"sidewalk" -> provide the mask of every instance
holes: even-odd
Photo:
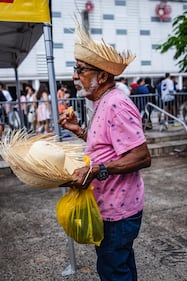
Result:
[[[70,263],[69,258],[67,237],[57,222],[55,212],[55,207],[57,200],[61,197],[63,189],[61,188],[46,190],[31,188],[22,183],[12,174],[1,175],[0,180],[0,281],[79,281],[99,281],[95,267],[95,255],[94,246],[90,245],[82,245],[74,243],[76,261],[77,265],[76,273],[63,278],[62,273]],[[183,154],[178,157],[155,158],[152,162],[152,167],[141,171],[145,182],[145,205],[144,216],[140,235],[135,243],[135,250],[137,262],[139,281],[187,281],[187,189],[187,155]]]

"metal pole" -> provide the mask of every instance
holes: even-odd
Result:
[[[67,276],[75,273],[76,269],[76,264],[75,255],[74,244],[73,240],[69,237],[68,238],[69,254],[70,261],[70,265],[68,265],[62,273],[62,276]]]
[[[58,109],[57,92],[56,81],[55,77],[54,64],[53,50],[52,46],[51,29],[51,24],[45,23],[44,26],[44,36],[46,53],[46,57],[48,70],[49,86],[51,96],[52,114],[53,114],[54,130],[56,135],[60,136],[60,128],[57,122],[58,118]]]
[[[54,123],[54,127],[56,135],[60,136],[60,128],[57,123],[58,117],[58,108],[57,91],[55,75],[54,66],[54,61],[52,44],[51,29],[51,24],[44,23],[44,36],[46,52],[47,65],[48,69],[49,83],[50,91],[51,95],[52,111]],[[75,273],[76,267],[76,261],[75,257],[74,244],[73,240],[69,237],[68,238],[69,254],[70,260],[70,264],[62,273],[63,276],[69,275]]]

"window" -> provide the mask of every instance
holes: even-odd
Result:
[[[91,28],[91,34],[102,34],[102,29],[100,28]]]
[[[75,63],[75,61],[66,61],[65,65],[66,63],[66,67],[74,67]]]
[[[114,20],[114,15],[110,14],[104,14],[103,17],[104,20]]]
[[[127,34],[127,30],[125,29],[117,29],[116,32],[117,35],[126,35]]]
[[[56,18],[60,18],[61,16],[61,12],[52,12],[52,17]]]
[[[144,60],[142,61],[141,62],[142,67],[143,66],[147,66],[151,65],[151,61]]]
[[[73,28],[64,28],[64,33],[69,34],[71,34],[75,32],[75,29]]]
[[[118,6],[126,6],[126,1],[122,0],[115,0],[115,5]]]
[[[151,21],[154,22],[171,22],[171,18],[170,18],[163,20],[162,20],[158,17],[151,17]]]
[[[53,43],[53,48],[60,49],[64,48],[63,47],[63,44],[61,43]]]
[[[115,49],[115,44],[112,43],[112,44],[109,45]]]
[[[150,35],[150,30],[140,30],[140,35],[147,35],[145,36]]]
[[[158,49],[156,48],[160,45],[156,44],[152,44],[152,49]]]

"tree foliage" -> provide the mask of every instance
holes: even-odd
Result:
[[[179,66],[180,72],[187,72],[187,11],[186,11],[181,15],[180,15],[173,19],[172,26],[172,34],[168,36],[168,40],[161,44],[156,48],[162,53],[166,53],[169,49],[174,47],[175,49],[174,59],[177,60],[177,65]]]

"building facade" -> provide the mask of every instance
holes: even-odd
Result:
[[[51,13],[52,17],[52,28],[53,46],[54,64],[56,80],[60,82],[71,83],[72,79],[73,67],[75,63],[74,58],[74,35],[76,22],[75,15],[81,21],[83,21],[87,29],[93,38],[97,40],[104,38],[105,42],[114,46],[117,50],[121,51],[129,49],[136,54],[136,58],[129,66],[122,75],[128,79],[129,84],[141,77],[150,77],[155,80],[163,76],[166,72],[170,72],[177,80],[180,91],[185,83],[187,86],[187,73],[180,73],[173,56],[176,51],[172,49],[163,55],[156,49],[159,44],[163,43],[172,32],[172,19],[181,14],[187,9],[187,1],[170,1],[144,0],[93,0],[89,1],[83,0],[53,0]],[[44,36],[42,36],[18,69],[19,79],[21,84],[30,82],[37,89],[40,82],[48,81],[48,76],[45,47]],[[0,69],[0,80],[4,82],[11,90],[15,83],[14,69]]]

